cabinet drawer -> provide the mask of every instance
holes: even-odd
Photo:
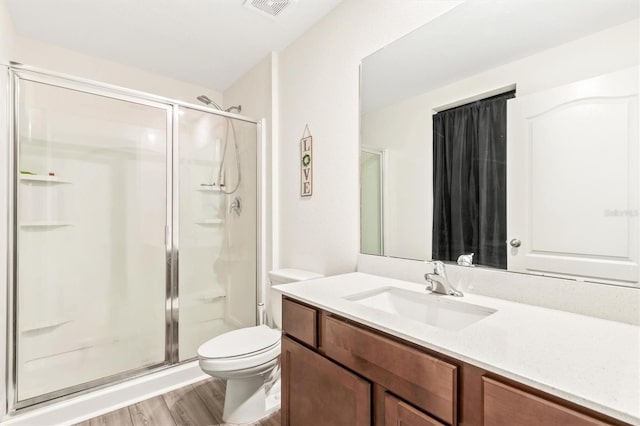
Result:
[[[317,348],[317,317],[318,313],[315,309],[305,306],[288,299],[283,299],[282,304],[282,313],[283,329],[286,334],[314,348]]]
[[[418,410],[395,397],[387,393],[385,396],[384,406],[385,404],[385,426],[444,426],[444,424],[432,418],[426,414]]]
[[[457,369],[455,365],[450,364],[405,345],[349,324],[330,316],[323,315],[321,321],[321,349],[327,356],[348,367],[370,380],[379,384],[406,400],[428,412],[439,419],[449,424],[455,424],[457,415]]]
[[[282,372],[283,394],[281,415],[283,426],[371,426],[371,384],[363,379],[306,347],[299,344],[284,336],[282,340]]]
[[[608,424],[553,402],[486,377],[482,377],[483,385],[484,426],[527,426],[552,425],[575,426],[603,426]]]

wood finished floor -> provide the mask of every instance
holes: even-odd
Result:
[[[179,389],[85,421],[76,425],[77,426],[204,426],[224,425],[222,418],[225,391],[226,387],[223,381],[215,379],[207,379]],[[280,426],[280,411],[257,423],[252,424],[256,426]]]

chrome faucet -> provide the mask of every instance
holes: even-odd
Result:
[[[426,289],[436,293],[444,294],[453,296],[462,297],[463,293],[452,286],[446,276],[445,267],[444,263],[440,261],[428,261],[424,263],[433,265],[434,269],[434,272],[425,274],[424,276],[428,284]]]

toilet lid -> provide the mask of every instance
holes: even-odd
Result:
[[[272,329],[264,324],[259,326],[250,327],[234,330],[211,339],[200,346],[198,350],[199,357],[212,359],[237,357],[257,352],[261,352],[279,343],[281,336],[281,331]]]

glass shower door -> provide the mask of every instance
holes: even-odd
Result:
[[[173,210],[178,211],[179,247],[179,360],[195,358],[199,346],[206,341],[227,331],[256,324],[257,204],[257,124],[193,109],[181,107],[178,117],[179,185],[178,207]]]
[[[123,374],[161,364],[167,361],[165,340],[167,279],[165,228],[167,224],[167,135],[170,128],[170,106],[71,89],[19,77],[17,86],[18,106],[16,191],[17,195],[16,228],[16,338],[17,402],[25,405],[76,391]]]

